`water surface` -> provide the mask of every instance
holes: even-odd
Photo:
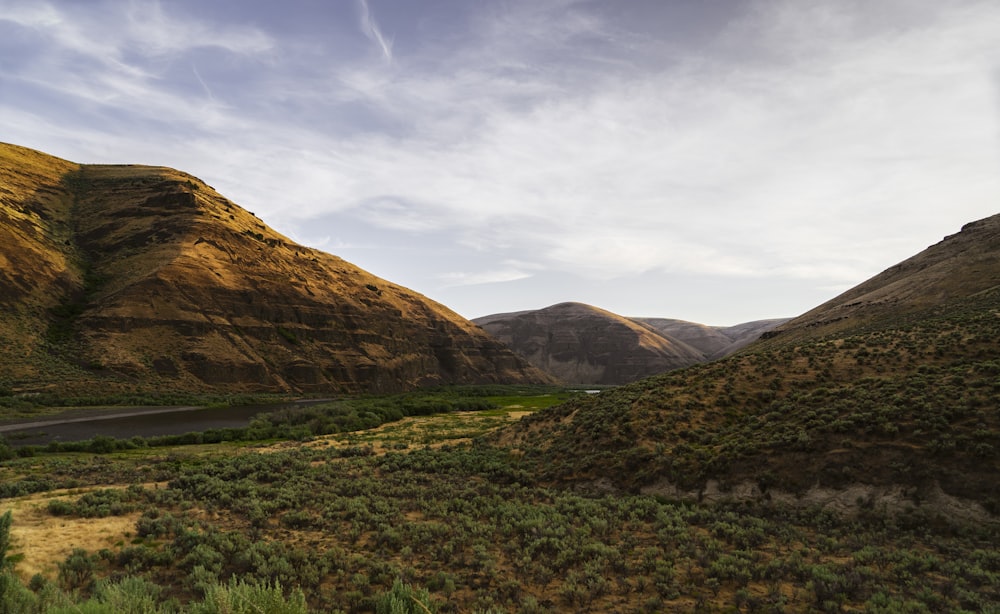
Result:
[[[36,422],[17,424],[0,425],[0,432],[11,446],[45,445],[53,441],[67,442],[85,440],[101,435],[122,439],[134,437],[150,437],[166,435],[177,435],[214,429],[247,427],[252,418],[258,414],[323,402],[319,399],[286,403],[215,408],[180,407],[158,408],[123,408],[110,413],[84,415],[78,412],[61,416],[50,416]]]

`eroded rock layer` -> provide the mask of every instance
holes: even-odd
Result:
[[[162,386],[198,390],[283,391],[391,391],[436,384],[496,382],[543,382],[549,379],[470,322],[424,296],[374,276],[340,258],[292,242],[194,177],[166,167],[78,165],[19,147],[0,144],[0,301],[5,309],[0,328],[4,348],[0,356],[11,385],[23,389],[59,388],[71,391]]]

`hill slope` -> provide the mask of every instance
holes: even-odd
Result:
[[[962,231],[822,306],[784,325],[777,333],[728,358],[655,377],[534,415],[496,437],[496,444],[516,449],[550,481],[690,498],[777,499],[852,508],[882,506],[980,518],[1000,512],[1000,287],[1000,215],[964,226]]]
[[[781,336],[787,340],[815,338],[850,330],[870,324],[877,326],[925,317],[927,311],[1000,286],[1000,215],[965,224],[959,233],[949,236],[915,256],[890,268],[869,280],[775,329],[767,337]]]
[[[16,146],[0,145],[0,372],[12,389],[72,392],[146,389],[167,385],[174,389],[260,391],[392,391],[430,384],[489,382],[538,382],[550,380],[476,327],[445,307],[407,289],[378,278],[337,257],[293,243],[192,176],[166,167],[79,165]]]
[[[628,383],[653,375],[711,360],[734,352],[786,320],[782,319],[756,321],[729,327],[714,327],[675,319],[657,318],[628,318],[586,304],[567,302],[536,310],[488,315],[472,320],[477,324],[540,369],[563,381],[575,384],[614,385]]]
[[[562,303],[538,310],[478,317],[474,322],[542,370],[564,381],[575,384],[620,384],[696,363],[705,358],[701,353],[688,345],[661,335],[653,328],[604,310],[580,303]]]
[[[651,326],[666,336],[688,344],[702,353],[707,361],[728,355],[756,340],[764,333],[787,321],[788,318],[759,320],[726,327],[717,327],[675,319],[661,318],[631,318],[636,321]]]

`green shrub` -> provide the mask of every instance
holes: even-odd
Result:
[[[416,589],[396,578],[391,589],[379,595],[376,600],[376,614],[426,614],[436,611],[430,601],[429,592],[425,589]]]
[[[270,584],[266,583],[262,584],[247,582],[233,578],[227,585],[217,584],[206,587],[204,602],[190,606],[190,614],[257,614],[264,612],[271,614],[308,614],[305,598],[301,590],[293,590],[286,598],[279,583]]]
[[[135,577],[127,577],[115,582],[100,581],[96,584],[94,597],[89,603],[94,609],[84,611],[105,612],[111,612],[115,614],[158,614],[164,611],[161,605],[161,587],[143,578]]]
[[[59,571],[58,575],[60,584],[67,590],[85,589],[92,583],[96,565],[95,559],[86,550],[79,548],[74,548],[71,554],[64,562],[59,564]]]

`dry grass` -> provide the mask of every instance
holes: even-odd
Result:
[[[17,574],[26,582],[36,573],[53,580],[58,574],[58,566],[78,547],[94,553],[104,548],[117,549],[132,538],[140,512],[103,518],[74,518],[54,516],[47,511],[48,502],[57,499],[74,500],[91,491],[108,488],[124,488],[128,485],[105,485],[100,487],[53,491],[5,500],[0,511],[11,510],[13,514],[11,555],[22,557],[16,565]],[[507,412],[460,412],[430,416],[411,417],[367,431],[326,436],[307,442],[282,442],[242,453],[274,452],[302,446],[313,447],[370,445],[377,455],[402,448],[401,442],[434,441],[425,445],[435,448],[469,442],[473,436],[519,419],[533,412],[511,407]],[[193,451],[190,446],[184,449],[187,454]],[[221,522],[217,516],[212,522]]]
[[[92,552],[119,545],[133,535],[139,512],[126,515],[101,518],[69,518],[53,516],[47,510],[48,502],[54,499],[73,500],[94,489],[75,489],[43,493],[7,500],[3,506],[12,511],[13,521],[11,529],[12,545],[10,554],[23,556],[14,569],[25,582],[37,573],[54,580],[58,573],[58,564],[64,561],[72,552],[74,548],[82,548]]]
[[[516,360],[509,350],[472,323],[427,298],[375,276],[335,256],[296,244],[191,175],[170,168],[123,165],[78,165],[15,146],[0,144],[0,327],[0,368],[16,392],[40,392],[56,381],[64,396],[133,392],[167,388],[199,392],[209,389],[231,392],[356,391],[478,381],[549,382],[548,376]],[[434,354],[433,347],[451,347],[447,356]]]
[[[345,448],[362,445],[371,447],[375,454],[384,454],[389,451],[397,451],[413,447],[425,447],[438,448],[443,446],[469,443],[473,438],[519,420],[534,412],[521,409],[521,406],[510,406],[504,410],[485,412],[481,411],[459,412],[426,416],[412,416],[365,431],[335,434],[319,437],[304,443],[288,441],[281,442],[259,449],[265,452],[274,452],[302,446]]]

